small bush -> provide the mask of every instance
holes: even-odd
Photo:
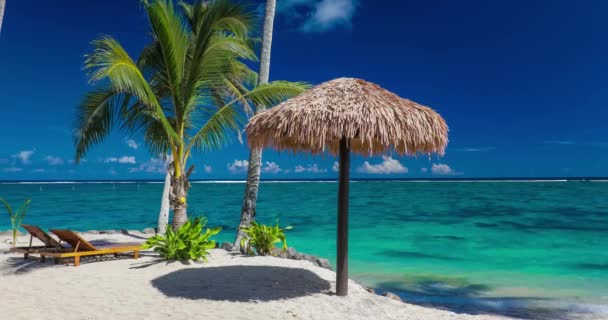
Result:
[[[0,202],[2,202],[6,208],[8,212],[12,227],[13,245],[16,245],[17,234],[18,230],[21,225],[23,219],[29,207],[31,200],[27,200],[20,206],[16,212],[13,211],[9,203],[4,200],[5,199],[0,198]]]
[[[249,227],[242,227],[242,229],[246,235],[241,241],[241,247],[244,248],[245,252],[250,255],[254,254],[252,247],[254,248],[258,255],[269,255],[275,247],[275,243],[282,242],[282,249],[287,250],[287,244],[286,237],[284,232],[293,228],[292,225],[281,229],[277,219],[275,226],[270,226],[259,224],[257,224],[254,220]]]
[[[207,261],[208,250],[216,247],[216,243],[214,240],[210,240],[210,237],[217,234],[221,231],[221,227],[211,229],[207,228],[203,234],[203,228],[207,223],[207,218],[196,218],[187,222],[176,231],[169,227],[165,235],[157,235],[148,239],[142,248],[146,249],[153,248],[161,257],[167,260],[182,260]]]

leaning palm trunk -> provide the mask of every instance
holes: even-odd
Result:
[[[5,8],[5,0],[0,0],[0,31],[1,31],[3,19]]]
[[[160,209],[158,221],[157,232],[159,234],[165,234],[169,219],[170,204],[169,197],[171,186],[172,169],[169,167],[166,174],[162,196]]]
[[[255,216],[261,169],[262,149],[251,149],[249,158],[247,179],[241,214],[241,219],[234,243],[233,251],[241,251],[241,239],[245,236],[242,227],[248,226],[255,218]],[[274,18],[275,14],[276,0],[267,0],[266,5],[260,63],[260,69],[258,81],[258,85],[269,82],[270,57],[272,41],[273,27]],[[262,110],[256,105],[255,114]]]

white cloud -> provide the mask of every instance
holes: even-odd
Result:
[[[304,32],[324,32],[339,27],[350,27],[352,18],[355,12],[358,0],[285,0],[279,1],[278,10],[279,14],[285,15],[291,21],[296,21],[301,24],[300,30]]]
[[[46,171],[45,169],[39,168],[37,169],[32,170],[32,172],[37,173],[42,173]]]
[[[22,170],[22,168],[14,167],[8,167],[10,168],[5,168],[1,171],[5,172],[14,173],[21,172]]]
[[[302,25],[301,30],[305,32],[323,32],[339,26],[351,27],[351,20],[354,14],[356,5],[355,0],[321,0],[316,6],[314,12],[310,18]]]
[[[27,164],[31,163],[31,156],[35,153],[35,149],[31,150],[25,150],[21,151],[16,154],[12,155],[13,158],[16,158],[20,160],[22,164]]]
[[[212,171],[212,167],[209,165],[205,165],[203,166],[204,168],[204,172],[207,173],[211,173]]]
[[[382,156],[383,162],[376,164],[371,164],[366,160],[361,167],[357,168],[357,172],[372,174],[385,174],[404,173],[408,173],[408,168],[404,166],[397,160],[387,156]]]
[[[247,160],[237,160],[235,159],[232,164],[227,164],[227,166],[228,170],[232,173],[240,173],[247,172],[249,164]]]
[[[311,164],[313,165],[301,166],[303,165],[298,165],[294,168],[294,172],[297,173],[307,172],[310,173],[323,173],[327,172],[327,169],[319,168],[317,164]]]
[[[337,172],[339,172],[339,164],[338,162],[334,162],[333,166],[332,167],[332,171]]]
[[[123,156],[118,158],[116,157],[111,157],[107,158],[102,162],[106,163],[110,163],[129,164],[136,164],[136,158],[133,156]]]
[[[439,163],[440,164],[433,164],[431,168],[431,172],[434,174],[439,175],[448,175],[455,174],[454,170],[448,165]]]
[[[48,162],[49,165],[54,166],[62,165],[64,164],[64,160],[62,158],[48,155],[43,159]]]
[[[267,164],[262,168],[262,172],[269,173],[278,173],[282,171],[282,170],[278,164],[274,162],[268,162],[264,163]]]
[[[424,167],[422,168],[421,169],[422,174],[423,173],[427,173],[428,172],[428,168]]]
[[[166,174],[168,164],[172,161],[171,157],[166,158],[168,159],[151,158],[147,161],[141,164],[137,167],[133,167],[129,169],[129,173],[143,172],[148,173],[153,173]]]
[[[125,142],[129,148],[136,149],[134,150],[138,149],[139,145],[137,142],[132,139],[127,139]]]

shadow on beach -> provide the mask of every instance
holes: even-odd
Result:
[[[44,268],[60,267],[69,268],[73,268],[73,258],[64,258],[56,264],[54,258],[47,258],[46,262],[41,262],[40,258],[37,254],[33,254],[24,260],[23,255],[14,255],[9,257],[0,263],[0,275],[22,275]],[[120,253],[116,255],[90,256],[85,256],[81,257],[80,265],[83,265],[91,263],[102,263],[106,261],[125,260],[133,260],[133,255],[130,253]],[[145,257],[151,257],[156,258],[159,256],[152,252],[144,251],[139,254],[140,258]],[[150,265],[158,263],[156,259],[151,262],[145,262]]]
[[[388,291],[396,293],[407,303],[446,310],[458,313],[481,315],[497,315],[522,319],[548,320],[585,319],[602,319],[599,315],[595,315],[572,304],[555,299],[535,297],[487,297],[483,294],[489,291],[491,287],[481,284],[470,284],[459,286],[434,280],[435,281],[418,281],[413,288],[405,288],[397,283],[389,282],[379,284],[378,287]]]
[[[304,269],[268,266],[226,266],[222,267],[211,267],[184,269],[170,273],[152,280],[152,285],[166,296],[190,299],[194,300],[203,299],[221,301],[245,302],[254,300],[267,301],[294,298],[316,293],[327,293],[330,289],[330,283],[310,271]]]
[[[23,256],[15,256],[17,255],[9,257],[0,264],[0,275],[6,276],[11,275],[16,275],[25,274],[32,271],[49,266],[42,263],[38,257],[31,256],[27,259],[24,259]]]

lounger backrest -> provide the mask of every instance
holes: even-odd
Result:
[[[50,231],[59,237],[63,241],[69,244],[73,248],[78,250],[76,251],[93,251],[98,250],[94,246],[74,232],[70,230],[57,230],[51,229]]]
[[[61,248],[61,247],[60,243],[53,238],[48,234],[40,228],[38,226],[22,224],[21,226],[25,229],[34,237],[38,239],[44,243],[47,247]]]

